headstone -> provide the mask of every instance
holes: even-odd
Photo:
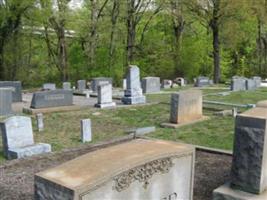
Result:
[[[190,90],[188,91],[184,91],[177,93],[172,94],[171,99],[171,109],[170,122],[176,124],[185,123],[200,119],[202,118],[202,92],[199,90]]]
[[[0,88],[0,116],[8,115],[12,114],[12,88]]]
[[[71,90],[71,83],[69,82],[63,82],[63,89],[66,90]]]
[[[267,175],[266,171],[267,167],[267,137],[267,108],[254,108],[241,114],[236,117],[235,127],[234,148],[230,183],[219,188],[214,191],[214,200],[220,199],[243,200],[266,199],[267,195],[266,191],[267,187]],[[261,196],[265,193],[264,197]]]
[[[47,83],[43,84],[43,90],[56,90],[56,84],[52,83]]]
[[[154,140],[137,139],[130,142],[116,145],[89,153],[51,169],[39,173],[35,175],[35,199],[43,200],[46,199],[64,199],[73,200],[78,198],[82,200],[98,200],[102,199],[123,200],[178,200],[193,200],[194,155],[194,148],[183,144],[178,144],[173,142]]]
[[[48,144],[38,143],[40,144],[34,144],[33,134],[32,129],[32,125],[31,118],[29,117],[19,116],[15,116],[5,120],[5,121],[0,123],[2,134],[2,139],[4,151],[4,154],[7,159],[11,159],[22,158],[38,154],[50,152],[52,147]]]
[[[127,88],[127,80],[125,79],[123,79],[123,90],[126,90]]]
[[[122,97],[122,102],[125,104],[141,104],[146,103],[146,98],[143,94],[140,82],[140,71],[138,67],[136,66],[130,66],[128,70],[127,79],[127,90],[125,90],[124,95],[123,99]]]
[[[160,84],[160,78],[158,77],[146,77],[142,79],[142,88],[144,93],[155,93],[160,92],[161,85]]]
[[[185,82],[184,78],[180,77],[176,78],[174,82],[175,82],[180,86],[182,87],[185,86]]]
[[[161,86],[163,89],[170,89],[173,83],[172,80],[163,80]]]
[[[233,78],[232,76],[231,85],[231,90],[234,91],[242,91],[246,90],[246,79],[243,77],[234,76]]]
[[[33,96],[31,103],[31,108],[37,109],[40,108],[56,107],[63,106],[69,106],[73,105],[73,95],[72,91],[66,90],[51,90],[53,91],[48,91],[38,92],[34,93]]]
[[[91,142],[92,140],[92,135],[91,124],[91,120],[89,119],[84,119],[82,120],[81,121],[81,139],[83,143],[87,142]]]
[[[12,101],[15,102],[22,102],[22,86],[20,81],[0,81],[0,88],[1,88],[5,87],[4,88],[8,87],[12,88]]]
[[[208,77],[202,76],[198,76],[200,77],[197,77],[195,85],[195,87],[202,87],[211,85],[210,79]]]
[[[251,79],[246,79],[246,90],[254,90],[258,87],[257,86],[256,84],[257,84],[255,80]]]
[[[38,113],[36,116],[37,126],[38,131],[40,132],[44,130],[44,126],[43,115],[42,113]]]
[[[108,83],[106,84],[102,84],[98,86],[98,97],[97,95],[98,100],[97,104],[94,106],[101,108],[113,107],[117,105],[116,104],[115,102],[112,102],[112,85]]]
[[[77,83],[77,89],[78,91],[82,91],[86,90],[86,80],[78,80]]]
[[[256,82],[256,86],[257,88],[261,87],[261,83],[262,81],[261,77],[257,76],[254,76],[252,79]]]
[[[99,77],[97,78],[93,78],[91,82],[91,90],[92,88],[93,92],[97,92],[98,88],[98,86],[102,84],[106,84],[108,83],[112,85],[112,78],[103,77]]]

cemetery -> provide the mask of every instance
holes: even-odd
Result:
[[[3,1],[0,6],[0,200],[267,200],[267,6],[267,0],[185,0],[89,0],[44,0]]]

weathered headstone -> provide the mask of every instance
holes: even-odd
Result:
[[[91,90],[92,88],[93,92],[97,92],[98,88],[98,86],[102,84],[106,84],[108,83],[112,85],[112,78],[103,77],[99,77],[97,78],[93,78],[91,82]]]
[[[92,135],[91,124],[91,120],[89,119],[84,119],[82,120],[81,121],[81,139],[83,143],[87,142],[91,142],[92,140]]]
[[[142,88],[144,93],[155,93],[160,92],[161,85],[160,82],[160,78],[158,77],[146,77],[142,79]]]
[[[116,103],[112,101],[112,85],[108,83],[106,84],[102,84],[98,86],[98,97],[97,95],[98,100],[97,104],[94,106],[102,108],[112,107],[116,106]]]
[[[63,87],[61,87],[65,90],[71,90],[71,83],[69,82],[63,82]]]
[[[50,152],[52,147],[48,144],[38,143],[40,144],[34,144],[33,134],[32,129],[32,125],[31,118],[29,117],[19,116],[15,116],[5,120],[5,121],[0,123],[2,134],[2,139],[4,151],[4,154],[7,159],[11,159],[22,158],[38,154]]]
[[[146,103],[146,98],[143,94],[140,81],[140,71],[138,67],[136,66],[130,66],[128,70],[127,79],[127,88],[124,93],[124,97],[122,98],[122,102],[125,104],[141,104]]]
[[[73,96],[72,91],[66,90],[51,90],[53,91],[48,91],[38,92],[34,93],[33,96],[31,103],[31,108],[36,108],[34,109],[41,108],[55,107],[64,106],[69,106],[73,105]]]
[[[86,80],[78,80],[77,83],[77,89],[78,91],[82,91],[86,90]]]
[[[171,87],[173,83],[172,80],[163,80],[161,86],[161,88],[166,89],[172,88]]]
[[[246,90],[246,79],[243,77],[234,76],[233,78],[232,76],[231,85],[231,90],[234,91],[242,91]]]
[[[182,87],[185,86],[185,82],[184,78],[180,77],[177,78],[173,81],[180,86]]]
[[[202,87],[211,85],[212,81],[211,83],[210,80],[208,77],[200,76],[198,77],[197,77],[195,85],[195,87]]]
[[[258,87],[257,86],[256,84],[257,84],[255,80],[251,79],[246,79],[246,90],[254,90]]]
[[[5,88],[9,87],[12,88],[12,101],[15,102],[21,102],[22,100],[22,86],[20,81],[0,81],[0,88]]]
[[[199,90],[191,90],[187,91],[183,91],[178,93],[172,94],[171,99],[171,109],[170,122],[173,123],[178,124],[185,123],[200,119],[202,118],[202,92]]]
[[[261,83],[262,81],[261,77],[257,76],[255,76],[252,78],[256,83],[256,87],[258,87],[256,88],[261,87]]]
[[[56,90],[56,84],[52,83],[47,83],[43,84],[43,90]]]
[[[12,88],[0,88],[0,116],[12,114]]]
[[[237,115],[235,125],[235,129],[234,148],[230,183],[223,186],[215,190],[213,194],[213,199],[226,200],[230,199],[233,200],[258,200],[267,198],[267,175],[266,171],[267,167],[267,137],[267,108],[254,108],[250,110],[239,115]]]
[[[39,132],[43,131],[44,130],[44,126],[43,115],[42,113],[38,113],[36,116],[37,128]]]
[[[73,200],[78,198],[82,200],[98,200],[102,199],[123,200],[166,200],[193,200],[194,156],[194,148],[186,145],[166,141],[138,139],[129,142],[98,150],[84,155],[54,168],[42,172],[35,175],[35,198],[40,200],[51,199],[64,199]]]

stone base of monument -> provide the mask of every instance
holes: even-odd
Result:
[[[73,93],[73,95],[83,96],[87,96],[89,92],[90,96],[92,92],[91,90],[78,91],[80,90],[74,90]]]
[[[159,140],[152,140],[138,139],[126,143],[120,144],[85,154],[75,159],[58,166],[39,173],[35,175],[35,199],[43,200],[52,199],[67,199],[72,200],[76,199],[85,200],[100,200],[104,199],[125,200],[134,200],[138,199],[142,200],[149,199],[175,199],[192,200],[193,196],[194,162],[195,158],[194,147],[177,143]]]
[[[146,102],[146,97],[144,96],[137,96],[135,97],[122,97],[122,99],[121,99],[123,103],[128,105],[137,104],[145,104]]]
[[[50,144],[40,143],[39,144],[35,144],[30,146],[27,146],[19,148],[12,148],[8,149],[7,154],[7,158],[10,159],[16,159],[23,158],[35,155],[44,154],[42,153],[47,153],[51,152],[51,146]]]
[[[71,106],[66,106],[54,107],[44,108],[36,109],[27,107],[23,107],[23,113],[33,115],[39,113],[44,113],[59,112],[63,112],[79,110],[81,109],[81,106],[73,105]]]
[[[116,105],[116,103],[114,102],[109,103],[97,104],[95,104],[95,107],[103,109],[101,108],[109,108],[117,106]]]
[[[189,125],[200,122],[210,119],[209,118],[208,116],[203,116],[202,118],[195,120],[189,122],[176,124],[174,123],[162,123],[160,126],[164,128],[168,128],[177,129],[183,126]]]
[[[229,183],[226,184],[220,187],[213,191],[213,200],[266,200],[267,198],[267,191],[266,191],[259,195],[249,193],[238,190],[235,190],[231,188]]]

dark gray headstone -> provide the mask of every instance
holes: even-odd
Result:
[[[155,93],[160,92],[160,86],[161,88],[160,82],[160,78],[158,77],[146,77],[142,79],[142,88],[144,93]]]
[[[0,88],[0,115],[8,115],[12,113],[12,88]]]
[[[197,87],[202,87],[211,85],[213,82],[212,83],[208,77],[200,76],[198,77],[197,77],[195,85]]]
[[[56,84],[52,83],[47,83],[43,84],[43,90],[56,90]]]
[[[32,129],[32,125],[31,118],[29,117],[19,116],[15,116],[5,120],[5,121],[1,123],[2,139],[5,157],[9,159],[20,158],[31,156],[37,154],[49,152],[51,151],[51,146],[48,144],[44,144],[42,143],[38,144],[34,144],[33,134]]]
[[[41,108],[55,107],[64,106],[71,106],[73,103],[73,95],[72,91],[64,90],[52,90],[54,91],[49,91],[37,92],[33,94],[33,96],[31,104],[31,108],[36,108],[34,109]]]
[[[22,86],[20,81],[0,81],[0,88],[4,87],[8,87],[12,88],[12,101],[15,102],[21,102],[22,100]]]
[[[92,88],[93,92],[97,92],[98,86],[102,84],[106,84],[108,83],[112,85],[112,78],[103,77],[99,77],[97,78],[93,78],[91,82],[91,90]]]
[[[122,102],[125,104],[139,104],[146,103],[146,98],[143,94],[140,81],[140,71],[138,67],[136,66],[130,66],[128,71],[127,78],[127,88],[124,93],[124,97],[122,98]]]

